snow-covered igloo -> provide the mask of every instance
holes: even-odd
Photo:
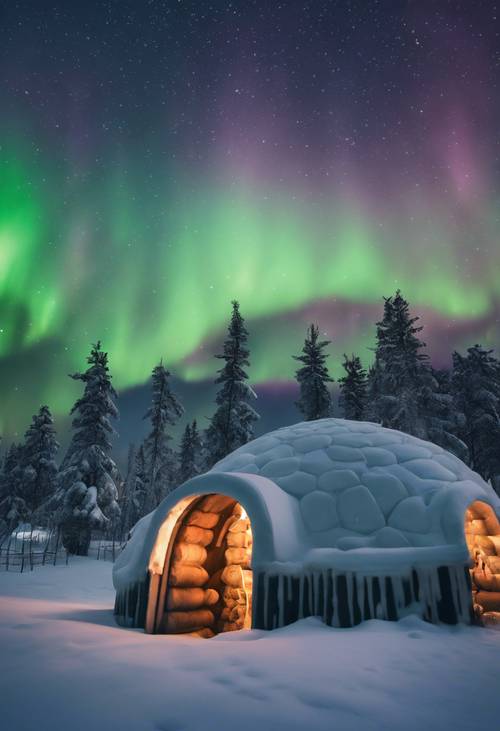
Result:
[[[194,633],[207,638],[218,632],[251,627],[271,630],[314,614],[332,626],[349,627],[371,618],[395,620],[413,611],[430,622],[471,623],[481,614],[493,623],[500,618],[500,500],[489,485],[455,456],[433,444],[375,424],[331,418],[284,427],[248,443],[218,462],[210,471],[187,481],[164,499],[158,508],[137,524],[113,571],[116,594],[115,614],[118,624],[143,628],[148,632]]]

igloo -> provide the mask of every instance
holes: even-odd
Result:
[[[330,418],[288,426],[255,439],[221,460],[209,472],[191,479],[170,493],[153,513],[140,520],[114,566],[113,577],[116,593],[115,614],[118,624],[142,628],[151,633],[186,633],[208,638],[219,632],[249,628],[274,629],[308,616],[319,616],[329,625],[348,628],[370,618],[396,620],[412,612],[433,623],[498,623],[500,612],[500,501],[491,486],[453,455],[433,444],[377,424]]]

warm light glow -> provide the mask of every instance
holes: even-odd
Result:
[[[168,514],[159,531],[150,559],[149,568],[151,576],[148,606],[148,631],[191,635],[208,638],[217,633],[252,628],[252,600],[253,578],[251,567],[253,540],[250,522],[246,511],[234,498],[216,493],[182,499]]]
[[[159,531],[151,554],[148,568],[150,573],[155,574],[163,574],[166,552],[168,548],[173,530],[179,518],[187,508],[196,498],[192,497],[188,497],[180,501],[168,514]]]
[[[476,617],[481,624],[500,627],[500,524],[494,512],[490,506],[480,501],[476,501],[470,505],[466,512],[465,519],[465,535],[467,544],[473,564],[470,570],[474,609]]]

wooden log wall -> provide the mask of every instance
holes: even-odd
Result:
[[[465,520],[465,532],[468,548],[474,563],[471,569],[472,592],[475,616],[478,623],[487,626],[500,627],[500,524],[491,507],[477,500],[467,510]]]

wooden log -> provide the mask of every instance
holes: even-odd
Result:
[[[491,592],[500,592],[500,574],[489,574],[485,572],[476,569],[473,573],[473,580],[475,584],[478,588],[480,590]]]
[[[246,569],[250,568],[251,562],[251,552],[244,548],[229,548],[225,551],[225,555],[227,564],[235,564],[240,566]]]
[[[196,526],[201,528],[208,529],[214,528],[217,524],[219,520],[220,514],[213,512],[204,512],[200,510],[194,510],[189,515],[185,521],[186,525],[192,526]]]
[[[490,570],[494,574],[500,574],[500,557],[494,556],[489,556],[485,558],[485,562]]]
[[[252,536],[247,532],[234,533],[228,532],[227,537],[227,543],[228,547],[243,548],[250,547],[252,544]]]
[[[477,593],[476,598],[477,603],[483,607],[484,611],[500,611],[500,591],[481,591]]]
[[[474,546],[480,549],[484,554],[489,555],[496,555],[496,550],[494,542],[490,536],[476,536],[474,542]]]
[[[233,498],[219,494],[213,494],[207,496],[199,503],[197,507],[204,512],[209,512],[220,513],[232,504],[236,502]]]
[[[179,587],[201,587],[208,581],[209,576],[206,570],[202,566],[191,564],[187,564],[180,562],[173,562],[171,566],[168,582],[170,586]]]
[[[471,522],[471,532],[477,535],[488,535],[488,532],[486,528],[485,521],[481,519],[476,519]]]
[[[243,575],[241,567],[234,565],[229,565],[231,566],[226,566],[222,573],[222,581],[229,586],[234,588],[238,588],[242,587],[243,583]]]
[[[489,537],[492,543],[494,544],[496,552],[497,555],[500,556],[500,536],[494,535],[489,536]]]
[[[244,603],[246,600],[246,594],[243,589],[228,587],[227,585],[223,593],[223,597],[225,602],[229,601],[229,600],[238,602],[239,603]]]
[[[239,519],[232,524],[228,529],[230,533],[246,533],[250,527],[250,523],[248,519]]]
[[[235,622],[239,623],[243,625],[246,614],[246,606],[238,605],[231,609],[229,616],[229,622]]]
[[[166,605],[167,610],[186,610],[197,609],[204,606],[209,606],[215,604],[219,600],[219,596],[218,592],[212,589],[205,589],[197,587],[177,588],[173,587],[168,590]]]
[[[207,558],[207,550],[201,545],[193,543],[176,542],[173,553],[174,559],[190,563],[204,564]]]
[[[184,526],[179,530],[178,539],[181,542],[196,544],[206,547],[212,542],[214,535],[212,530],[205,529],[195,526]]]
[[[172,611],[167,613],[165,625],[167,632],[176,633],[184,633],[198,630],[206,627],[210,627],[214,625],[215,619],[212,611],[205,609],[198,609],[189,611]]]

